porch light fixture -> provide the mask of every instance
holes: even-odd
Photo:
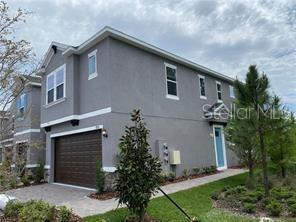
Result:
[[[108,136],[108,134],[106,129],[104,127],[102,130],[102,134],[106,139]]]

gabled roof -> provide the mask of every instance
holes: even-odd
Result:
[[[141,49],[160,56],[172,61],[176,62],[190,68],[212,76],[233,83],[234,79],[230,77],[205,67],[193,62],[157,47],[145,42],[124,33],[110,27],[106,26],[101,30],[80,45],[76,47],[54,42],[51,45],[49,49],[46,54],[45,58],[42,64],[43,69],[47,65],[50,60],[51,56],[50,55],[53,50],[51,50],[52,46],[56,46],[60,48],[63,52],[62,54],[65,56],[69,56],[73,54],[77,54],[79,55],[83,53],[101,41],[108,37],[111,37]]]

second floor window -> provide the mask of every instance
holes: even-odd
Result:
[[[230,96],[231,98],[235,98],[234,87],[231,85],[229,85]]]
[[[218,101],[222,101],[222,90],[221,83],[217,81],[216,84],[217,93],[217,97]]]
[[[205,83],[205,77],[200,75],[199,76],[199,82],[200,94],[200,98],[205,99],[206,99]]]
[[[176,71],[176,67],[172,65],[168,64],[165,64],[166,77],[167,91],[167,98],[173,98],[177,99],[178,98],[177,91],[177,82]]]
[[[98,75],[97,72],[97,58],[96,53],[97,55],[97,50],[95,50],[89,54],[88,55],[88,79],[91,79],[97,76]]]
[[[26,109],[27,103],[27,95],[28,94],[25,93],[21,94],[17,101],[17,105],[18,111],[19,112],[21,116],[23,116]]]
[[[48,104],[57,100],[65,97],[65,65],[63,65],[52,73],[47,76],[47,104]]]

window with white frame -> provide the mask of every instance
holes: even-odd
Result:
[[[91,79],[97,76],[98,75],[97,70],[97,50],[94,50],[94,51],[88,54],[88,78]]]
[[[200,75],[199,76],[199,84],[200,94],[200,98],[205,99],[206,99],[205,83],[205,77]]]
[[[177,68],[175,66],[168,64],[165,63],[166,80],[167,94],[167,98],[178,99],[177,90],[177,73]]]
[[[234,87],[231,85],[229,85],[229,89],[230,95],[231,98],[235,98],[235,96]]]
[[[19,112],[21,116],[23,116],[27,105],[27,95],[28,94],[24,93],[22,94],[21,94],[17,102],[17,104],[18,112]]]
[[[222,101],[222,88],[221,83],[217,81],[216,83],[217,97],[218,101]]]
[[[47,104],[49,104],[55,101],[65,97],[65,78],[66,66],[64,65],[60,67],[47,76]]]

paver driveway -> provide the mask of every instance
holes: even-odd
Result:
[[[83,217],[98,214],[104,213],[117,208],[117,201],[113,199],[102,201],[91,199],[87,197],[92,191],[76,188],[64,186],[53,184],[45,184],[34,186],[7,191],[6,194],[10,196],[15,197],[21,201],[27,201],[33,199],[41,199],[55,205],[64,205],[70,208],[72,208],[75,213]],[[161,187],[168,194],[198,186],[218,180],[245,172],[245,170],[237,169],[229,169],[221,173],[204,177],[181,182]],[[159,192],[156,196],[162,196]]]

